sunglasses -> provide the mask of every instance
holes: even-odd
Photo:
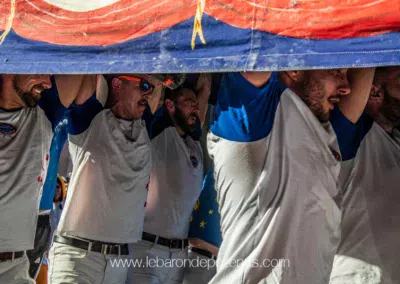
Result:
[[[139,83],[140,91],[144,94],[150,94],[154,91],[155,87],[155,86],[143,78],[139,78],[132,76],[120,76],[117,78]]]

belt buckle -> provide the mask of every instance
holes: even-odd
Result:
[[[114,245],[103,244],[105,245],[102,245],[101,253],[105,255],[110,254],[111,254],[113,246]]]

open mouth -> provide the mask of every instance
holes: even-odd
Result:
[[[329,98],[328,101],[333,104],[335,104],[339,102],[340,102],[340,97],[338,96],[333,96]]]
[[[47,89],[45,87],[39,84],[32,86],[31,92],[30,90],[31,95],[38,97],[40,97],[42,92]]]
[[[42,95],[41,94],[45,89],[44,87],[40,86],[35,86],[37,87],[33,87],[31,91],[31,93],[38,95]]]
[[[328,98],[329,106],[330,110],[333,110],[334,109],[334,105],[340,102],[340,97],[338,96],[332,96]]]
[[[189,123],[191,124],[195,124],[196,122],[197,116],[192,115],[192,116],[189,117]]]
[[[147,100],[143,99],[138,102],[138,103],[140,106],[147,107],[148,105],[148,104]]]

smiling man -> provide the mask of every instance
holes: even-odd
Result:
[[[60,99],[62,95],[79,93],[79,79],[73,82],[60,93],[60,98],[56,93],[56,84],[68,80],[69,76],[50,77],[49,75],[8,75],[2,74],[0,78],[0,182],[0,212],[1,216],[0,223],[0,283],[35,283],[28,275],[28,260],[25,251],[33,249],[36,227],[39,198],[49,163],[49,149],[54,130],[63,117],[67,110],[61,103]]]
[[[333,70],[289,71],[279,73],[257,72],[223,74],[218,97],[215,120],[208,138],[208,150],[214,161],[215,186],[221,215],[221,229],[223,240],[218,254],[217,273],[210,283],[272,283],[291,284],[328,283],[333,259],[340,237],[340,194],[337,185],[341,156],[335,133],[329,121],[331,112],[336,103],[348,119],[357,122],[365,105],[373,75],[373,70],[355,70],[355,78],[349,85],[347,68]]]
[[[73,169],[65,204],[50,253],[49,280],[54,283],[125,283],[128,267],[112,266],[111,260],[126,259],[129,253],[127,245],[141,239],[148,183],[151,170],[151,156],[150,141],[144,122],[141,118],[145,109],[149,106],[158,105],[165,82],[161,81],[150,75],[127,74],[107,76],[106,82],[101,76],[80,87],[87,91],[80,96],[69,98],[70,110],[68,125],[70,154],[73,162]]]

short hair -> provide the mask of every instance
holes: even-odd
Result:
[[[176,101],[184,94],[184,90],[188,90],[192,91],[196,96],[197,94],[197,92],[193,85],[185,82],[177,88],[173,90],[168,88],[165,89],[165,91],[164,102],[167,98],[168,99],[174,102],[178,102]]]

